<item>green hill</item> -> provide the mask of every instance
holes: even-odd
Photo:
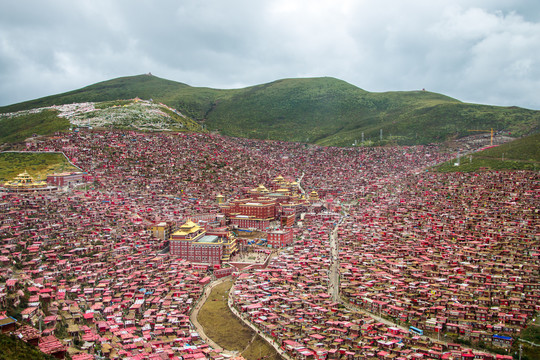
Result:
[[[31,112],[14,116],[2,117],[0,113],[0,144],[7,143],[19,142],[34,135],[46,135],[69,128],[69,122],[67,119],[58,117],[58,112],[53,110],[46,110],[39,112]]]
[[[136,98],[152,99],[177,109],[184,115],[203,124],[210,130],[215,130],[227,135],[254,138],[309,142],[325,145],[349,146],[355,142],[360,145],[363,133],[366,144],[417,144],[443,141],[469,135],[468,129],[491,129],[509,131],[514,136],[528,135],[539,131],[540,112],[514,107],[501,107],[463,103],[455,99],[439,94],[422,91],[371,93],[336,78],[313,78],[285,79],[241,89],[225,90],[195,87],[149,75],[140,75],[115,79],[95,84],[78,90],[8,106],[0,107],[0,113],[10,112],[46,106],[90,101],[94,102]],[[380,140],[381,129],[383,140]]]
[[[80,171],[79,169],[71,165],[62,153],[54,152],[44,152],[40,153],[24,152],[2,152],[0,155],[0,184],[6,181],[11,180],[17,176],[21,172],[26,171],[36,180],[46,180],[47,175],[53,173]]]
[[[63,131],[71,127],[87,127],[98,128],[111,127],[144,131],[190,131],[201,132],[205,131],[200,124],[174,109],[162,104],[144,100],[131,99],[129,100],[116,100],[92,103],[78,103],[53,107],[43,107],[0,114],[0,144],[20,142],[34,135],[47,135],[59,131]]]
[[[5,334],[0,334],[0,360],[26,360],[30,359],[41,360],[54,360],[55,357],[43,353],[36,347],[25,342],[18,338],[14,336],[10,336]]]
[[[482,169],[491,170],[540,170],[540,133],[522,138],[494,147],[485,150],[461,157],[459,162],[455,159],[444,163],[436,167],[434,170],[444,172],[474,172]]]

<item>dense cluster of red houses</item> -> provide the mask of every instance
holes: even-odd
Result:
[[[68,350],[73,359],[91,359],[98,355],[113,358],[220,358],[224,355],[206,345],[189,323],[189,312],[210,279],[207,266],[183,260],[165,248],[166,241],[150,234],[149,228],[163,221],[172,232],[188,220],[210,223],[220,216],[219,196],[225,204],[263,204],[263,200],[250,195],[259,183],[275,193],[274,205],[289,194],[272,185],[279,174],[291,182],[301,178],[301,185],[312,200],[280,208],[284,220],[268,239],[278,246],[293,245],[275,256],[267,269],[247,270],[235,280],[234,305],[246,318],[275,339],[293,358],[414,359],[426,358],[493,359],[497,356],[410,334],[401,327],[405,325],[444,335],[461,335],[506,346],[505,337],[515,337],[539,309],[538,175],[533,173],[431,174],[422,170],[449,157],[434,146],[380,148],[327,148],[302,144],[238,139],[206,134],[145,134],[123,131],[79,131],[27,143],[28,150],[63,151],[75,164],[94,177],[87,187],[56,193],[0,194],[0,310],[21,309],[17,328],[6,314],[0,321],[0,329],[17,332],[23,338],[61,359]],[[341,303],[332,302],[328,290],[329,251],[328,234],[338,221]],[[395,327],[374,319],[362,309],[395,322]],[[306,213],[292,228],[289,217],[296,218],[299,212]],[[233,271],[226,267],[219,276],[228,275]],[[244,214],[256,218],[267,215]]]
[[[540,312],[540,253],[538,209],[540,205],[538,173],[449,174],[420,173],[403,179],[398,189],[384,188],[377,194],[358,199],[359,204],[341,206],[348,209],[344,214],[326,215],[326,220],[312,217],[303,224],[302,243],[274,258],[267,269],[241,275],[234,285],[234,306],[263,331],[285,346],[292,357],[321,359],[346,357],[353,358],[407,359],[413,351],[428,358],[495,359],[496,355],[483,351],[471,351],[449,341],[459,337],[476,344],[483,343],[508,349],[518,334]],[[342,216],[338,229],[341,280],[340,285],[344,306],[332,300],[328,293],[328,273],[331,260],[328,243],[329,233]],[[369,314],[384,318],[392,324],[378,322],[367,316],[359,316],[350,310],[364,310]],[[411,327],[442,341],[430,341],[406,330]]]

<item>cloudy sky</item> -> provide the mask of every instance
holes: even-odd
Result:
[[[282,0],[147,0],[0,0],[0,106],[67,91],[117,77],[151,72],[156,76],[197,86],[220,88],[239,88],[291,77],[333,76],[369,91],[414,90],[423,88],[448,95],[463,101],[499,105],[514,105],[540,110],[540,0]]]

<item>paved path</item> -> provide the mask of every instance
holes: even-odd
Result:
[[[212,282],[207,285],[204,290],[203,294],[196,303],[190,315],[190,320],[193,326],[201,338],[210,346],[218,351],[223,351],[221,352],[225,354],[234,356],[238,355],[238,351],[233,351],[225,350],[206,335],[202,326],[197,320],[199,311],[202,307],[208,298],[213,288],[214,287],[228,279],[228,277],[224,277],[220,279]]]
[[[342,223],[346,216],[342,216],[330,234],[330,244],[331,262],[329,274],[329,295],[331,295],[334,302],[338,302],[350,310],[362,313],[386,325],[399,328],[405,331],[409,331],[408,327],[401,326],[396,324],[362,308],[356,306],[340,296],[340,284],[339,261],[339,254],[337,232],[340,224]],[[433,341],[440,341],[442,340],[430,336],[424,335],[424,336],[428,337]],[[441,341],[443,342],[448,343],[445,341]]]
[[[344,299],[340,299],[341,303],[348,309],[352,311],[358,312],[366,315],[374,319],[378,322],[380,322],[388,326],[400,328],[401,329],[408,332],[408,328],[397,324],[381,317],[373,313],[359,307],[349,302]]]
[[[298,186],[301,192],[301,193],[305,195],[305,190],[302,188],[301,183],[302,180],[305,174],[304,171],[298,180],[297,179]]]
[[[339,268],[339,254],[337,234],[339,226],[343,221],[347,215],[345,212],[345,216],[342,216],[330,234],[330,244],[331,262],[329,274],[329,295],[331,295],[334,302],[338,302],[350,310],[362,313],[388,326],[396,327],[408,332],[409,328],[394,323],[366,310],[356,306],[340,296],[340,288],[339,281],[340,277]],[[443,339],[433,337],[429,335],[423,335],[429,338],[433,341],[444,342],[442,343],[449,344],[443,333]],[[490,351],[482,350],[486,352]]]
[[[193,326],[203,340],[213,348],[227,355],[236,356],[241,353],[238,351],[225,350],[206,335],[203,326],[197,321],[198,313],[208,298],[213,288],[214,287],[231,278],[229,277],[225,277],[212,282],[207,285],[202,295],[197,302],[190,316],[190,320]],[[278,353],[281,357],[289,360],[293,359],[281,349],[278,344],[276,344],[272,338],[263,333],[251,323],[242,317],[238,311],[232,306],[232,291],[229,291],[228,304],[229,309],[233,312],[234,315],[255,331],[254,337],[251,339],[250,344],[255,338],[258,335],[270,344]],[[246,347],[249,346],[249,342]]]
[[[270,344],[277,352],[281,357],[288,360],[292,360],[292,358],[275,342],[273,338],[264,333],[242,315],[238,311],[233,305],[233,292],[231,286],[231,291],[229,291],[228,302],[228,306],[235,316],[236,316],[252,329],[262,338]]]
[[[330,256],[331,260],[329,274],[329,282],[328,294],[332,297],[332,301],[336,302],[340,302],[340,297],[339,292],[340,288],[339,273],[339,255],[337,233],[338,227],[339,229],[339,224],[337,224],[331,232],[329,241],[330,243]]]

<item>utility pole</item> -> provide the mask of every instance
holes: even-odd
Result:
[[[383,137],[383,130],[381,127],[380,132],[380,141],[382,141]]]

